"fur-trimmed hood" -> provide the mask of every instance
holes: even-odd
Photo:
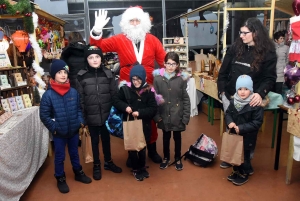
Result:
[[[144,92],[150,90],[153,92],[154,92],[156,101],[158,106],[159,105],[160,105],[164,103],[165,102],[162,96],[162,95],[156,93],[156,92],[153,86],[146,83],[141,90],[140,89],[138,93],[141,95]],[[122,82],[121,80],[118,86],[119,89],[124,86],[129,86],[127,87],[131,88],[131,82],[128,82],[124,80]]]
[[[161,69],[157,69],[152,72],[153,76],[154,77],[158,76],[162,76],[163,77],[165,73],[165,68],[159,68]],[[181,71],[179,74],[178,72],[176,76],[179,77],[179,76],[184,80],[188,81],[190,77],[188,72],[185,71]]]

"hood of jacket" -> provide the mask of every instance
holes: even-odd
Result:
[[[153,77],[160,76],[162,76],[163,77],[165,73],[165,68],[162,68],[154,70],[152,74],[153,74]],[[182,72],[176,74],[175,76],[180,77],[184,80],[187,81],[188,81],[190,77],[188,72],[184,71],[180,71]]]
[[[84,49],[86,45],[80,42],[74,42],[76,43],[71,43],[64,49],[62,53],[62,57],[68,57],[68,55],[72,55],[82,57],[84,57]]]
[[[162,96],[162,95],[156,93],[156,92],[153,86],[146,83],[141,89],[138,93],[140,94],[140,95],[146,91],[147,91],[151,90],[155,95],[155,97],[157,105],[160,105],[164,103],[165,102]],[[119,89],[124,86],[128,86],[131,90],[131,82],[123,81],[121,81],[118,86]]]

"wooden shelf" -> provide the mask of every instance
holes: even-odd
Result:
[[[25,69],[27,67],[2,67],[1,66],[0,71],[4,71],[13,70]]]
[[[8,88],[2,89],[1,88],[1,92],[10,91],[24,88],[28,88],[31,86],[25,85],[21,86]]]
[[[173,42],[175,38],[176,37],[171,37],[173,38],[163,38],[163,45],[166,52],[173,52],[177,53],[179,55],[180,67],[180,68],[185,69],[188,67],[189,67],[188,50],[188,37],[183,37],[184,43],[182,44],[175,43],[177,44],[171,43],[173,44],[168,43],[170,39]],[[180,56],[185,56],[185,58],[180,58]],[[179,51],[180,49],[182,50],[184,49],[184,51]],[[166,50],[167,48],[169,50],[167,51]],[[182,48],[183,46],[184,48]],[[178,50],[175,50],[176,49]]]
[[[164,44],[164,47],[172,47],[176,46],[174,47],[179,46],[184,46],[185,48],[186,44]]]

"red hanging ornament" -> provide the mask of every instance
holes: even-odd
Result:
[[[294,102],[297,103],[299,103],[300,101],[300,95],[296,95],[294,98]]]
[[[19,15],[20,13],[20,11],[16,11],[16,14]]]
[[[1,8],[5,10],[6,8],[6,4],[3,4]]]
[[[27,46],[29,42],[29,37],[28,33],[22,30],[18,30],[13,34],[12,33],[11,38],[12,40],[14,45],[18,48],[19,52],[25,52]]]

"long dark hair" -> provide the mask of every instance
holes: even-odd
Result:
[[[164,60],[165,63],[167,63],[169,59],[170,59],[176,62],[177,66],[178,65],[176,69],[175,68],[175,72],[176,74],[180,72],[180,66],[179,57],[177,53],[173,52],[168,52],[165,57]]]
[[[68,37],[69,43],[69,44],[73,43],[80,42],[84,44],[85,44],[85,40],[84,42],[83,38],[79,32],[71,32]]]
[[[245,26],[246,27],[252,32],[254,44],[253,49],[253,57],[254,59],[251,64],[251,69],[255,71],[258,71],[261,63],[264,59],[265,56],[267,52],[272,51],[276,52],[275,51],[275,46],[273,42],[270,38],[267,30],[263,25],[259,19],[255,18],[248,18],[241,27]],[[246,50],[245,45],[240,37],[238,37],[235,42],[236,46],[236,50],[237,58],[240,59]]]

